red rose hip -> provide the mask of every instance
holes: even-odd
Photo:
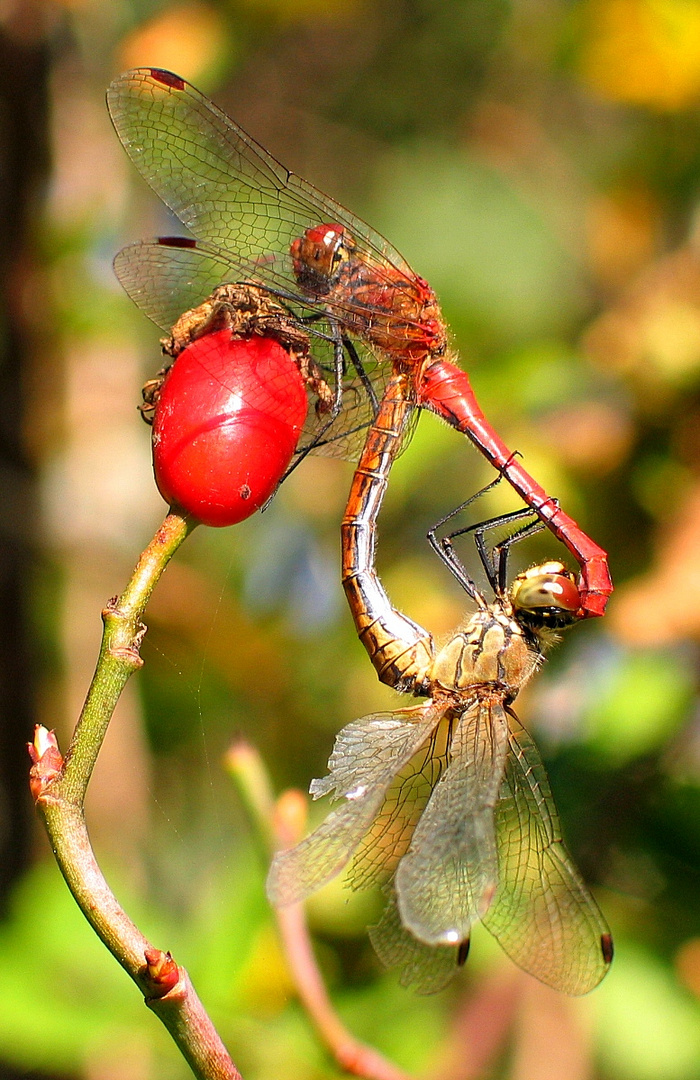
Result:
[[[233,338],[228,328],[203,336],[182,351],[165,378],[155,409],[153,428],[153,462],[157,486],[164,499],[209,526],[228,526],[251,516],[271,496],[292,458],[306,416],[307,400],[303,379],[288,352],[272,337]]]

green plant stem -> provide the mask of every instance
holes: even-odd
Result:
[[[84,797],[111,718],[123,688],[133,672],[143,665],[139,651],[146,628],[140,620],[153,590],[173,554],[197,523],[172,511],[142,554],[123,595],[109,602],[103,613],[104,633],[95,673],[65,760],[54,769],[49,753],[39,758],[32,771],[36,803],[44,821],[58,865],[78,905],[98,936],[143,992],[148,1005],[164,1023],[197,1077],[207,1080],[242,1080],[197,996],[184,969],[174,964],[169,955],[154,948],[123,911],[105,880],[92,851],[84,815]],[[159,970],[157,960],[165,964],[165,976]]]
[[[121,596],[110,601],[102,613],[104,631],[95,673],[66,757],[60,784],[61,795],[66,801],[75,805],[82,804],[99,751],[118,700],[129,677],[142,665],[139,650],[146,629],[141,619],[151,594],[172,556],[196,525],[192,520],[171,511],[143,553],[126,588]]]

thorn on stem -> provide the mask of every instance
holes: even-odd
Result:
[[[175,987],[180,979],[180,970],[170,953],[149,946],[144,953],[146,963],[144,973],[150,985],[148,996],[152,998],[158,998],[163,997]]]
[[[136,671],[143,666],[144,662],[138,651],[138,647],[140,643],[135,642],[133,646],[128,646],[114,647],[109,650],[111,655],[114,659],[133,667]]]
[[[50,731],[42,725],[35,725],[34,741],[27,744],[29,755],[33,764],[30,770],[29,777],[30,790],[35,802],[43,795],[50,784],[54,782],[61,772],[63,767],[63,758],[60,752],[54,730]]]

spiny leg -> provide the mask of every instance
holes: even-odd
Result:
[[[453,539],[474,532],[475,545],[491,587],[496,595],[503,596],[507,590],[507,569],[509,549],[515,543],[540,531],[544,526],[540,519],[532,520],[510,534],[489,552],[485,539],[486,533],[494,529],[533,516],[532,509],[526,508],[497,516],[453,531],[444,537],[437,537],[437,531],[501,481],[504,475],[502,471],[499,476],[437,522],[428,533],[428,541],[453,575],[473,599],[478,591],[454,549]]]

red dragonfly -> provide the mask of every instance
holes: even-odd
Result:
[[[169,330],[185,310],[198,308],[220,285],[243,281],[261,287],[285,307],[291,319],[314,337],[314,355],[332,383],[331,404],[311,411],[305,451],[314,446],[337,456],[356,456],[362,439],[357,437],[375,418],[386,382],[396,373],[408,373],[407,392],[411,405],[430,410],[467,435],[574,556],[581,567],[581,614],[602,615],[612,587],[606,555],[532,478],[487,421],[476,400],[468,376],[449,358],[446,326],[433,290],[380,234],[277,161],[202,94],[177,75],[155,68],[140,68],[117,78],[107,91],[108,108],[120,141],[145,179],[196,239],[167,237],[131,245],[117,254],[114,270],[129,295],[156,324]]]
[[[519,966],[550,986],[570,994],[586,994],[602,980],[612,962],[613,944],[607,924],[567,853],[544,767],[534,742],[518,721],[511,702],[542,662],[559,629],[576,623],[581,600],[573,576],[558,561],[531,568],[507,586],[507,553],[514,542],[544,526],[525,510],[472,528],[495,599],[489,603],[460,565],[455,566],[450,536],[433,540],[477,607],[470,620],[437,652],[431,634],[392,607],[374,568],[376,519],[406,414],[405,374],[391,379],[356,470],[343,527],[343,581],[358,632],[383,682],[405,693],[427,698],[421,704],[356,720],[339,732],[329,763],[329,776],[310,785],[313,797],[334,794],[335,805],[324,822],[298,845],[275,856],[268,880],[268,897],[279,906],[301,901],[351,864],[351,886],[380,885],[386,896],[385,913],[369,935],[382,961],[401,970],[401,982],[425,993],[441,989],[467,957],[472,926],[480,920]],[[491,527],[528,515],[531,519],[489,552],[484,536]]]

